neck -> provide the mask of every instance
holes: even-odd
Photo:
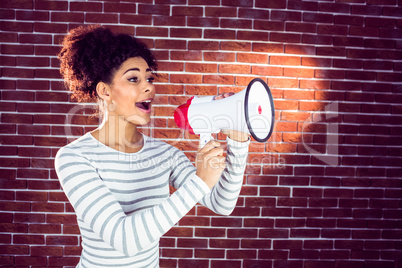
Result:
[[[125,120],[123,116],[120,116],[107,114],[104,118],[103,122],[97,129],[92,132],[92,135],[101,142],[106,145],[110,147],[119,151],[128,152],[137,152],[142,148],[143,144],[142,135],[137,129],[137,125],[131,123]]]

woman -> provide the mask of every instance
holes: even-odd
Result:
[[[249,142],[248,134],[232,131],[227,132],[228,138],[227,158],[223,157],[223,150],[218,142],[212,141],[205,145],[197,154],[195,168],[180,150],[165,143],[141,134],[136,127],[149,123],[152,104],[155,97],[155,89],[153,83],[156,63],[152,54],[145,45],[129,35],[115,35],[108,29],[98,26],[74,28],[65,38],[59,57],[61,61],[61,72],[69,89],[81,100],[96,97],[103,113],[103,123],[95,130],[86,134],[58,151],[55,162],[56,169],[62,188],[75,210],[82,238],[82,254],[77,267],[159,267],[159,239],[199,202],[218,214],[229,215],[235,206],[242,183]],[[169,195],[169,184],[178,190]]]

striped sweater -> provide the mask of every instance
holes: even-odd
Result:
[[[56,171],[63,189],[75,211],[82,238],[82,252],[78,267],[159,267],[159,239],[187,213],[198,202],[219,214],[229,215],[234,208],[241,188],[248,150],[249,142],[241,143],[228,139],[227,166],[218,182],[212,190],[196,175],[195,167],[180,150],[159,140],[144,136],[144,146],[138,153],[126,153],[115,150],[103,144],[88,133],[58,151],[55,161]],[[172,195],[169,191],[169,184],[177,189]]]

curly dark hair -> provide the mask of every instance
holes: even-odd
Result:
[[[147,46],[134,37],[126,34],[115,34],[109,29],[99,25],[93,25],[89,26],[81,26],[70,31],[64,38],[62,42],[62,48],[58,56],[60,60],[60,72],[64,79],[67,88],[74,93],[74,97],[79,101],[87,101],[94,100],[97,96],[96,87],[99,82],[111,83],[115,72],[126,59],[133,57],[142,57],[153,71],[157,71],[157,64],[153,55]]]

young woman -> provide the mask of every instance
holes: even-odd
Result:
[[[229,215],[234,208],[241,188],[250,138],[246,133],[227,131],[227,157],[223,157],[223,150],[218,142],[212,141],[206,144],[197,154],[195,167],[180,150],[161,141],[145,136],[138,131],[137,126],[146,124],[150,121],[151,109],[155,94],[155,89],[153,83],[156,64],[154,57],[147,47],[132,36],[120,34],[116,35],[106,28],[99,26],[77,27],[65,37],[59,57],[61,61],[61,72],[69,89],[80,99],[97,97],[103,116],[103,122],[97,129],[86,134],[58,151],[55,162],[55,166],[62,188],[75,210],[82,238],[82,254],[77,267],[159,267],[159,239],[199,202],[216,213]],[[169,194],[169,184],[177,189],[173,194]]]

